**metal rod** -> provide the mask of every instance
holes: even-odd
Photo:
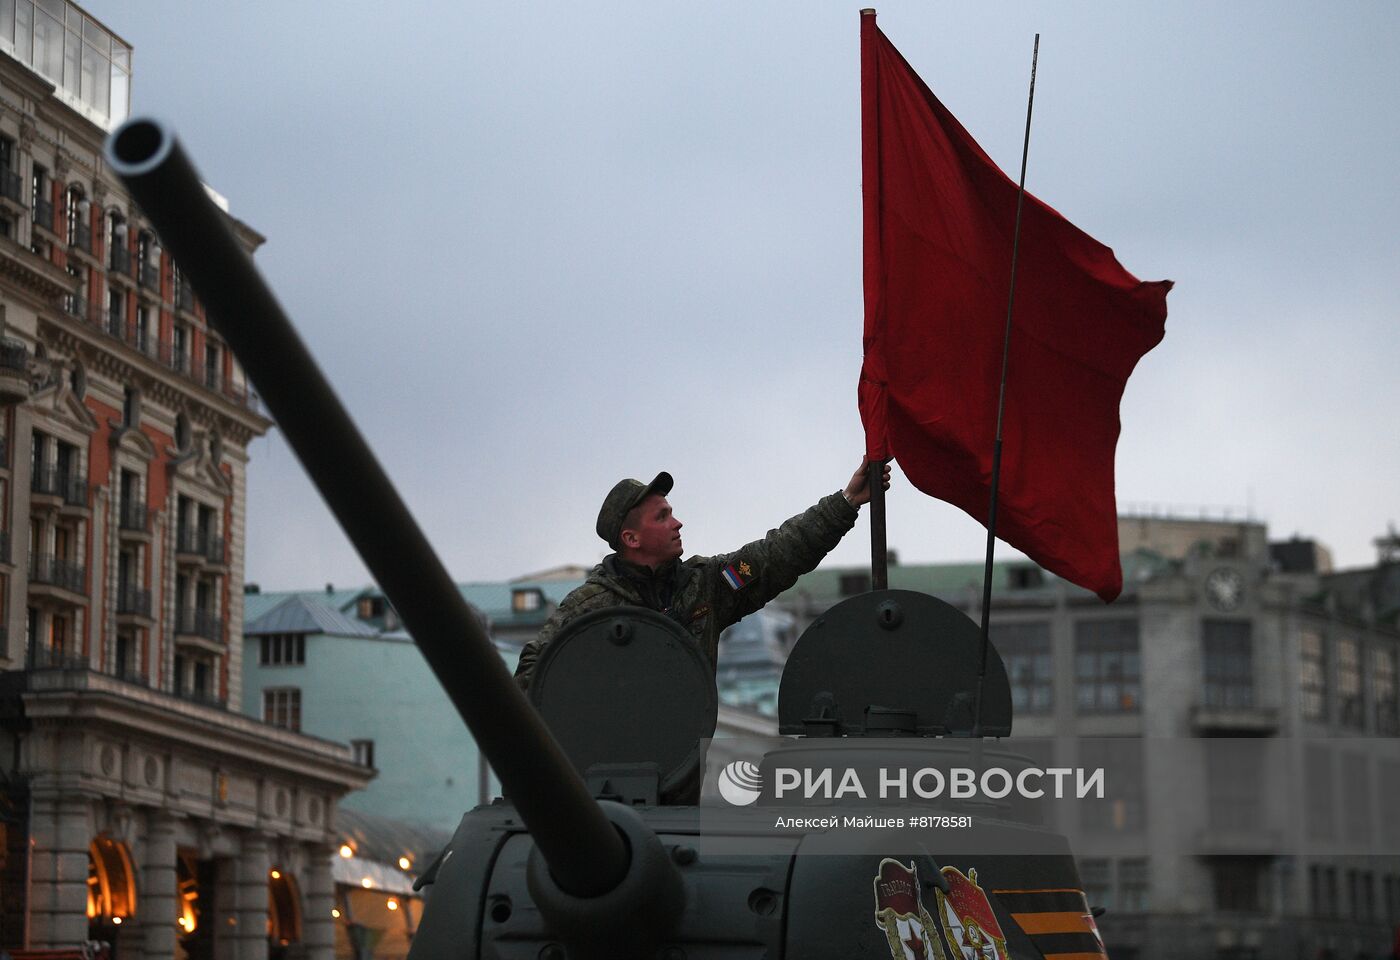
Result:
[[[214,205],[171,130],[157,120],[133,118],[114,131],[106,146],[107,158],[196,289],[212,323],[229,344],[341,526],[401,618],[512,799],[560,888],[579,897],[611,891],[629,867],[625,845],[509,674],[498,653],[232,230],[225,214]]]
[[[1022,212],[1038,53],[1039,33],[1035,35],[1017,201],[1011,265],[1011,273],[1005,327],[994,445],[981,613],[979,663],[972,736],[980,737],[989,641],[989,627],[999,483],[1003,437],[1003,421],[1011,335]]]

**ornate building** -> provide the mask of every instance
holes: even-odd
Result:
[[[205,321],[202,307],[136,206],[101,160],[106,131],[128,113],[131,47],[67,0],[15,0],[0,5],[0,737],[0,948],[44,950],[104,939],[125,956],[262,959],[271,952],[331,957],[333,818],[338,798],[369,779],[347,748],[240,715],[246,446],[270,427],[234,358]],[[263,241],[251,227],[229,218],[250,252]]]

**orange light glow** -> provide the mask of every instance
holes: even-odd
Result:
[[[270,871],[270,877],[275,880],[281,878],[281,874],[279,870],[274,869]]]
[[[372,887],[373,883],[371,877],[365,876],[367,877],[362,878],[361,883],[362,887],[368,889]]]
[[[393,898],[389,898],[386,903],[386,907],[391,911],[395,911],[399,909],[399,904],[397,900]]]
[[[398,864],[401,870],[408,870],[411,866],[412,862],[408,856],[401,856],[398,860]]]
[[[339,855],[343,858],[347,859],[353,856],[354,852],[353,848],[348,844],[342,844],[339,850]]]

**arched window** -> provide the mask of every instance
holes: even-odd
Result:
[[[109,270],[130,276],[131,257],[127,242],[128,227],[124,217],[116,210],[108,212],[105,228],[105,241],[108,252],[108,264]]]
[[[270,943],[275,946],[285,946],[301,941],[302,934],[301,896],[295,879],[275,867],[269,873],[269,901],[267,931]]]
[[[89,852],[88,899],[87,914],[89,918],[104,921],[130,918],[136,914],[136,890],[129,852],[122,842],[100,836],[90,843]]]
[[[88,217],[90,206],[81,186],[75,184],[70,186],[65,194],[65,206],[66,240],[71,247],[76,245],[91,252],[91,236]]]
[[[141,286],[159,293],[160,248],[153,234],[143,229],[138,237],[136,252],[136,261],[137,279]]]

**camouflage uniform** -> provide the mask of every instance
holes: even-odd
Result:
[[[591,611],[618,606],[639,606],[663,612],[687,629],[701,647],[713,670],[717,662],[719,634],[727,627],[760,608],[815,567],[854,525],[859,511],[838,491],[769,532],[767,536],[728,554],[671,561],[656,570],[631,564],[612,553],[591,571],[584,584],[567,595],[533,641],[523,647],[515,679],[524,689],[542,650],[569,621]]]

